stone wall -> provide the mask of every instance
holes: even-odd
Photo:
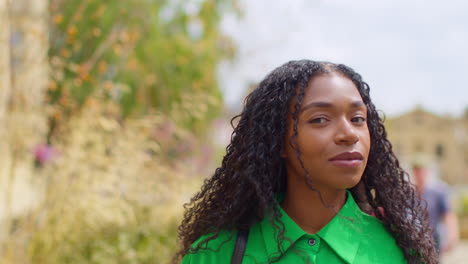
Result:
[[[44,104],[44,96],[48,80],[48,64],[47,53],[48,43],[47,16],[48,0],[13,0],[0,0],[0,132],[0,222],[0,239],[4,239],[8,235],[13,218],[37,204],[41,196],[40,179],[34,175],[34,147],[43,142],[46,129],[46,124]]]
[[[468,184],[468,149],[467,145],[468,137],[468,132],[465,117],[460,118],[456,118],[448,116],[442,116],[431,113],[421,108],[417,108],[398,117],[389,118],[385,123],[389,138],[400,161],[409,169],[414,160],[419,157],[423,157],[425,160],[439,177],[450,184]]]

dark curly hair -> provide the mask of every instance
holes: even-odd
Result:
[[[333,72],[349,78],[356,86],[368,110],[367,122],[371,140],[371,146],[366,168],[359,183],[350,190],[361,209],[368,213],[374,213],[382,222],[395,239],[409,263],[419,263],[434,264],[438,262],[426,213],[422,204],[408,180],[408,174],[401,168],[389,142],[383,122],[369,96],[369,87],[355,71],[346,65],[304,60],[287,62],[270,73],[246,99],[242,113],[234,117],[231,122],[238,121],[223,159],[221,167],[217,168],[213,176],[205,181],[201,190],[185,205],[186,211],[179,229],[179,238],[181,242],[181,250],[174,256],[174,263],[188,253],[207,246],[208,241],[216,238],[221,230],[247,229],[262,218],[275,201],[275,194],[286,192],[286,170],[281,154],[284,145],[290,104],[295,103],[292,121],[297,122],[299,109],[305,89],[312,77]],[[278,240],[283,239],[284,225],[278,224],[280,215],[278,206],[274,206],[272,223],[278,230]],[[212,234],[194,248],[190,245],[204,234]],[[274,262],[282,257],[283,253],[269,262]],[[297,136],[297,125],[293,132]]]

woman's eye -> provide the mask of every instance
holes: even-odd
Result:
[[[309,121],[310,123],[319,124],[327,122],[327,119],[323,117],[319,117],[317,118],[312,119]]]
[[[353,122],[357,123],[361,123],[366,122],[366,118],[359,116],[358,117],[354,117],[350,120]]]

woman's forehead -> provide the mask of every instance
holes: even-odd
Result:
[[[355,84],[348,78],[340,74],[324,74],[315,77],[311,79],[308,83],[307,87],[304,88],[304,97],[302,101],[302,105],[316,102],[320,102],[327,103],[331,104],[335,102],[346,102],[348,101],[354,103],[363,101],[360,93]]]

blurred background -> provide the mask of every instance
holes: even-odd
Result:
[[[467,84],[468,58],[468,2],[459,0],[441,1],[303,0],[278,1],[256,0],[0,0],[0,264],[103,263],[167,263],[177,247],[176,230],[183,213],[183,206],[219,165],[231,133],[230,118],[241,110],[243,99],[267,73],[288,60],[305,58],[345,63],[361,73],[370,86],[372,99],[385,117],[389,137],[402,164],[411,174],[414,164],[423,165],[429,170],[431,182],[443,187],[449,197],[450,207],[458,219],[460,243],[442,256],[444,263],[464,263],[468,257],[468,96]]]

